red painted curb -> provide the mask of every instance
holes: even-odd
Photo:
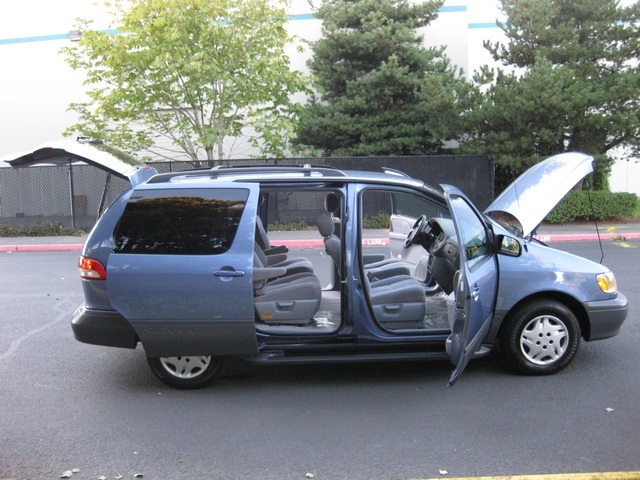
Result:
[[[289,240],[280,240],[274,241],[274,244],[286,246],[290,248],[316,248],[324,246],[324,241],[321,239],[293,239]],[[365,238],[362,242],[363,246],[389,246],[390,242],[388,238]]]
[[[566,242],[587,241],[595,241],[599,238],[605,241],[616,241],[635,240],[640,239],[640,233],[614,233],[614,234],[607,232],[608,233],[603,233],[598,236],[598,234],[567,234],[545,235],[536,235],[535,238],[546,243]]]
[[[82,250],[83,244],[34,244],[32,245],[0,245],[0,252],[24,252],[47,251],[78,251]]]

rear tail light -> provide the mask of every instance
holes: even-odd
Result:
[[[81,256],[78,262],[78,266],[80,273],[81,278],[89,280],[106,280],[107,275],[104,267],[101,262],[87,257]]]

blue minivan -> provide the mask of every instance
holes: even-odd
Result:
[[[453,384],[471,359],[486,355],[498,344],[506,366],[517,372],[534,375],[552,374],[566,367],[576,355],[581,339],[591,341],[616,336],[627,315],[627,299],[618,291],[613,273],[600,264],[554,249],[535,239],[531,233],[570,189],[592,171],[592,157],[581,153],[563,153],[533,166],[481,213],[459,189],[449,185],[434,188],[394,170],[374,173],[305,165],[218,168],[162,174],[97,144],[57,142],[10,161],[13,166],[72,159],[92,164],[130,181],[130,185],[101,216],[86,240],[79,263],[85,300],[72,317],[72,328],[77,341],[131,349],[141,343],[154,374],[168,386],[187,389],[206,386],[220,374],[225,358],[236,357],[263,363],[384,361],[449,357],[455,366],[449,383]],[[274,232],[293,224],[307,227],[301,231]]]

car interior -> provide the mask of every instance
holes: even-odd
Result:
[[[343,203],[340,191],[323,189],[283,191],[275,190],[262,191],[256,226],[256,238],[254,254],[254,300],[257,329],[266,334],[326,334],[336,332],[342,324],[343,296],[349,294],[341,281],[346,269]],[[447,298],[451,290],[440,286],[429,270],[440,268],[431,258],[425,242],[408,243],[407,239],[419,217],[425,214],[436,217],[446,215],[424,199],[409,193],[367,189],[361,194],[359,228],[360,247],[356,259],[351,259],[353,266],[360,266],[360,279],[372,317],[380,328],[391,332],[404,333],[449,330]],[[278,245],[277,238],[294,238],[301,236],[314,240],[299,249]],[[452,282],[453,273],[448,273],[440,279],[449,286]]]

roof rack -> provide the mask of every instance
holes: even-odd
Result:
[[[147,183],[161,183],[170,181],[174,178],[179,177],[187,178],[192,177],[207,177],[211,179],[225,177],[227,176],[232,177],[238,174],[246,175],[293,174],[298,174],[309,177],[346,177],[347,175],[342,171],[334,167],[324,165],[320,166],[305,164],[307,165],[264,165],[224,166],[218,166],[208,169],[187,170],[183,171],[159,174],[151,178]]]
[[[399,170],[382,166],[382,170],[384,173],[407,178],[412,178],[411,176],[404,172]]]

